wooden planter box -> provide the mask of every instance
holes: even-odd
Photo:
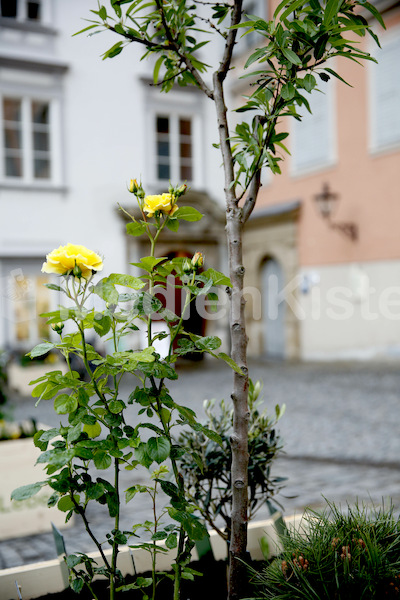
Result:
[[[51,521],[58,527],[65,527],[65,514],[61,512],[55,507],[47,508],[47,500],[53,492],[48,486],[43,487],[39,493],[28,500],[20,501],[11,501],[11,492],[18,487],[44,480],[46,476],[43,470],[43,464],[35,465],[36,461],[40,454],[40,450],[34,446],[33,438],[27,438],[0,442],[0,539],[12,538],[51,531]]]
[[[16,580],[21,588],[24,600],[31,600],[47,594],[60,592],[66,588],[64,565],[62,558],[55,560],[17,567],[0,571],[0,582],[1,598],[7,599],[16,597],[15,593],[16,589],[15,584]],[[280,544],[272,519],[249,523],[248,534],[248,549],[253,560],[260,560],[264,559],[260,543],[261,538],[266,538],[269,550],[269,557],[276,555],[280,550]],[[122,547],[118,556],[118,567],[123,575],[134,574],[134,564],[137,574],[151,570],[151,559],[149,553],[140,549],[131,550],[127,547]],[[214,532],[210,532],[210,541],[214,556],[216,560],[226,559],[226,543]],[[169,570],[175,555],[175,550],[170,550],[167,554],[158,554],[157,565],[157,570]],[[286,525],[298,527],[301,521],[301,515],[285,518]],[[95,559],[99,566],[103,563],[99,553],[92,553],[88,555]],[[193,560],[199,559],[196,549],[191,552]],[[106,555],[111,555],[111,549],[106,551]]]

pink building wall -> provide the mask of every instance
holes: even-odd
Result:
[[[400,149],[373,154],[370,149],[370,95],[369,88],[370,66],[366,62],[363,67],[351,61],[342,59],[336,63],[336,70],[354,87],[349,87],[335,79],[335,99],[334,103],[336,130],[336,160],[334,165],[309,174],[294,176],[290,173],[290,155],[281,163],[282,175],[273,176],[271,183],[261,190],[257,208],[295,200],[302,200],[302,207],[299,224],[298,257],[300,266],[317,265],[400,259]],[[331,219],[338,222],[355,222],[359,232],[358,240],[352,241],[340,232],[330,228],[318,213],[313,196],[321,192],[324,182],[329,183],[331,191],[339,195],[338,209]],[[389,30],[400,25],[400,11],[384,19]],[[370,50],[372,46],[372,38],[363,40],[363,47]],[[285,130],[290,132],[292,123],[288,122]],[[383,29],[379,27],[379,36],[384,37]],[[290,150],[290,136],[288,145]]]

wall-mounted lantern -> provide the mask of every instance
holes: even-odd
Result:
[[[356,224],[352,223],[340,223],[331,221],[332,215],[336,209],[339,198],[338,194],[331,192],[330,188],[328,183],[323,183],[322,192],[314,196],[318,209],[321,215],[327,222],[331,228],[339,230],[346,235],[353,241],[358,240],[358,228]]]

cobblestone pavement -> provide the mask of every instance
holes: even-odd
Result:
[[[264,379],[264,401],[272,414],[275,404],[286,404],[286,412],[279,424],[279,429],[284,441],[284,454],[277,460],[272,475],[287,477],[286,485],[279,497],[285,514],[302,511],[306,506],[317,508],[324,505],[324,498],[344,504],[358,500],[369,503],[392,502],[396,509],[400,509],[400,437],[398,430],[400,419],[400,367],[395,363],[375,364],[363,363],[307,364],[252,361],[250,371],[253,380]],[[232,378],[230,371],[225,365],[208,362],[203,365],[181,367],[179,381],[170,385],[171,394],[178,403],[185,403],[201,417],[203,413],[202,405],[204,398],[229,398]],[[51,533],[0,541],[0,569],[53,558],[56,554]],[[33,400],[26,398],[15,398],[14,418],[26,418],[32,415],[39,421],[53,426],[58,424],[59,418],[52,409],[52,403],[42,401],[35,410]],[[74,525],[64,531],[67,550],[86,552],[94,550],[91,541],[76,518]],[[130,504],[132,509],[121,524],[122,530],[151,517],[147,503],[136,497]],[[104,539],[106,531],[112,528],[100,507],[88,514],[93,530]],[[124,472],[122,486],[132,485],[132,472]],[[261,519],[268,517],[264,508],[258,515]],[[132,407],[130,416],[132,423],[137,418]],[[126,385],[122,395],[128,396],[130,385]],[[143,471],[138,477],[145,480],[147,474]]]

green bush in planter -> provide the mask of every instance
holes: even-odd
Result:
[[[188,497],[192,498],[204,520],[226,541],[230,540],[231,528],[231,505],[232,501],[231,482],[231,462],[232,458],[230,437],[233,431],[233,405],[222,400],[217,405],[214,398],[204,402],[206,417],[205,426],[219,434],[221,443],[208,439],[203,432],[187,429],[180,433],[176,443],[187,450],[179,457],[179,465]],[[267,502],[272,513],[274,509],[270,502],[282,488],[286,478],[271,476],[271,468],[282,448],[282,441],[276,429],[277,423],[285,411],[285,405],[280,406],[276,405],[274,417],[269,416],[267,410],[260,411],[263,402],[260,396],[263,386],[261,380],[254,383],[249,379],[248,403],[249,413],[248,440],[249,459],[248,474],[248,521],[252,520],[259,509]]]
[[[342,600],[400,598],[400,529],[399,520],[393,515],[393,508],[368,508],[364,506],[347,507],[346,512],[342,513],[341,509],[328,502],[328,508],[320,514],[308,509],[300,528],[286,533],[282,540],[284,549],[281,555],[270,564],[259,574],[254,574],[255,593],[254,599],[270,598],[276,600]]]

